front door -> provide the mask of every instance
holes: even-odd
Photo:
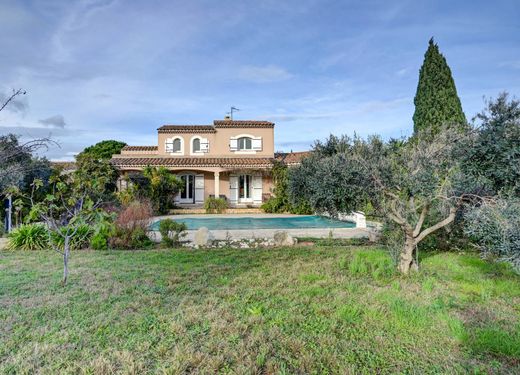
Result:
[[[239,179],[238,194],[239,202],[242,203],[252,202],[253,201],[252,190],[252,176],[250,175],[239,175],[238,181]]]
[[[183,185],[184,189],[181,191],[180,196],[179,203],[195,203],[195,176],[190,174],[185,174],[187,175],[181,175],[180,177],[183,183]]]

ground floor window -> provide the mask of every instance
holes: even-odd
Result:
[[[240,175],[239,178],[239,198],[242,199],[248,199],[252,198],[251,190],[252,184],[252,176],[250,175]]]

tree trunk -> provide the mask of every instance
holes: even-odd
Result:
[[[64,242],[63,262],[64,266],[63,273],[63,279],[62,281],[63,285],[66,285],[68,276],[68,260],[70,251],[69,238],[70,237],[66,236]]]
[[[415,240],[412,234],[405,233],[405,243],[404,247],[401,252],[400,256],[400,260],[398,268],[401,273],[406,275],[409,273],[410,269],[414,270],[418,270],[418,266],[414,258],[414,252],[416,245]]]

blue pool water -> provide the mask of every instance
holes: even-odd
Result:
[[[191,218],[175,219],[173,220],[186,223],[188,230],[196,230],[202,227],[206,227],[210,230],[256,229],[290,229],[313,228],[355,228],[355,223],[346,221],[340,221],[318,216],[295,216],[293,217],[232,217]],[[159,230],[159,221],[152,223],[151,230]]]

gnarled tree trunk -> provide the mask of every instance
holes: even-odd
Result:
[[[417,272],[418,268],[418,265],[414,257],[414,251],[416,248],[416,243],[412,233],[406,233],[405,238],[405,242],[404,247],[401,252],[398,266],[398,270],[403,274],[408,274],[411,269]]]
[[[449,214],[445,219],[430,227],[421,231],[422,225],[430,208],[426,206],[421,213],[419,220],[416,224],[414,230],[412,227],[403,217],[397,214],[397,215],[390,216],[393,220],[401,226],[405,236],[405,243],[403,248],[401,251],[399,260],[398,269],[401,273],[407,275],[411,270],[418,271],[418,265],[414,257],[414,251],[419,243],[428,235],[445,226],[454,221],[456,212],[456,208],[452,207]]]

